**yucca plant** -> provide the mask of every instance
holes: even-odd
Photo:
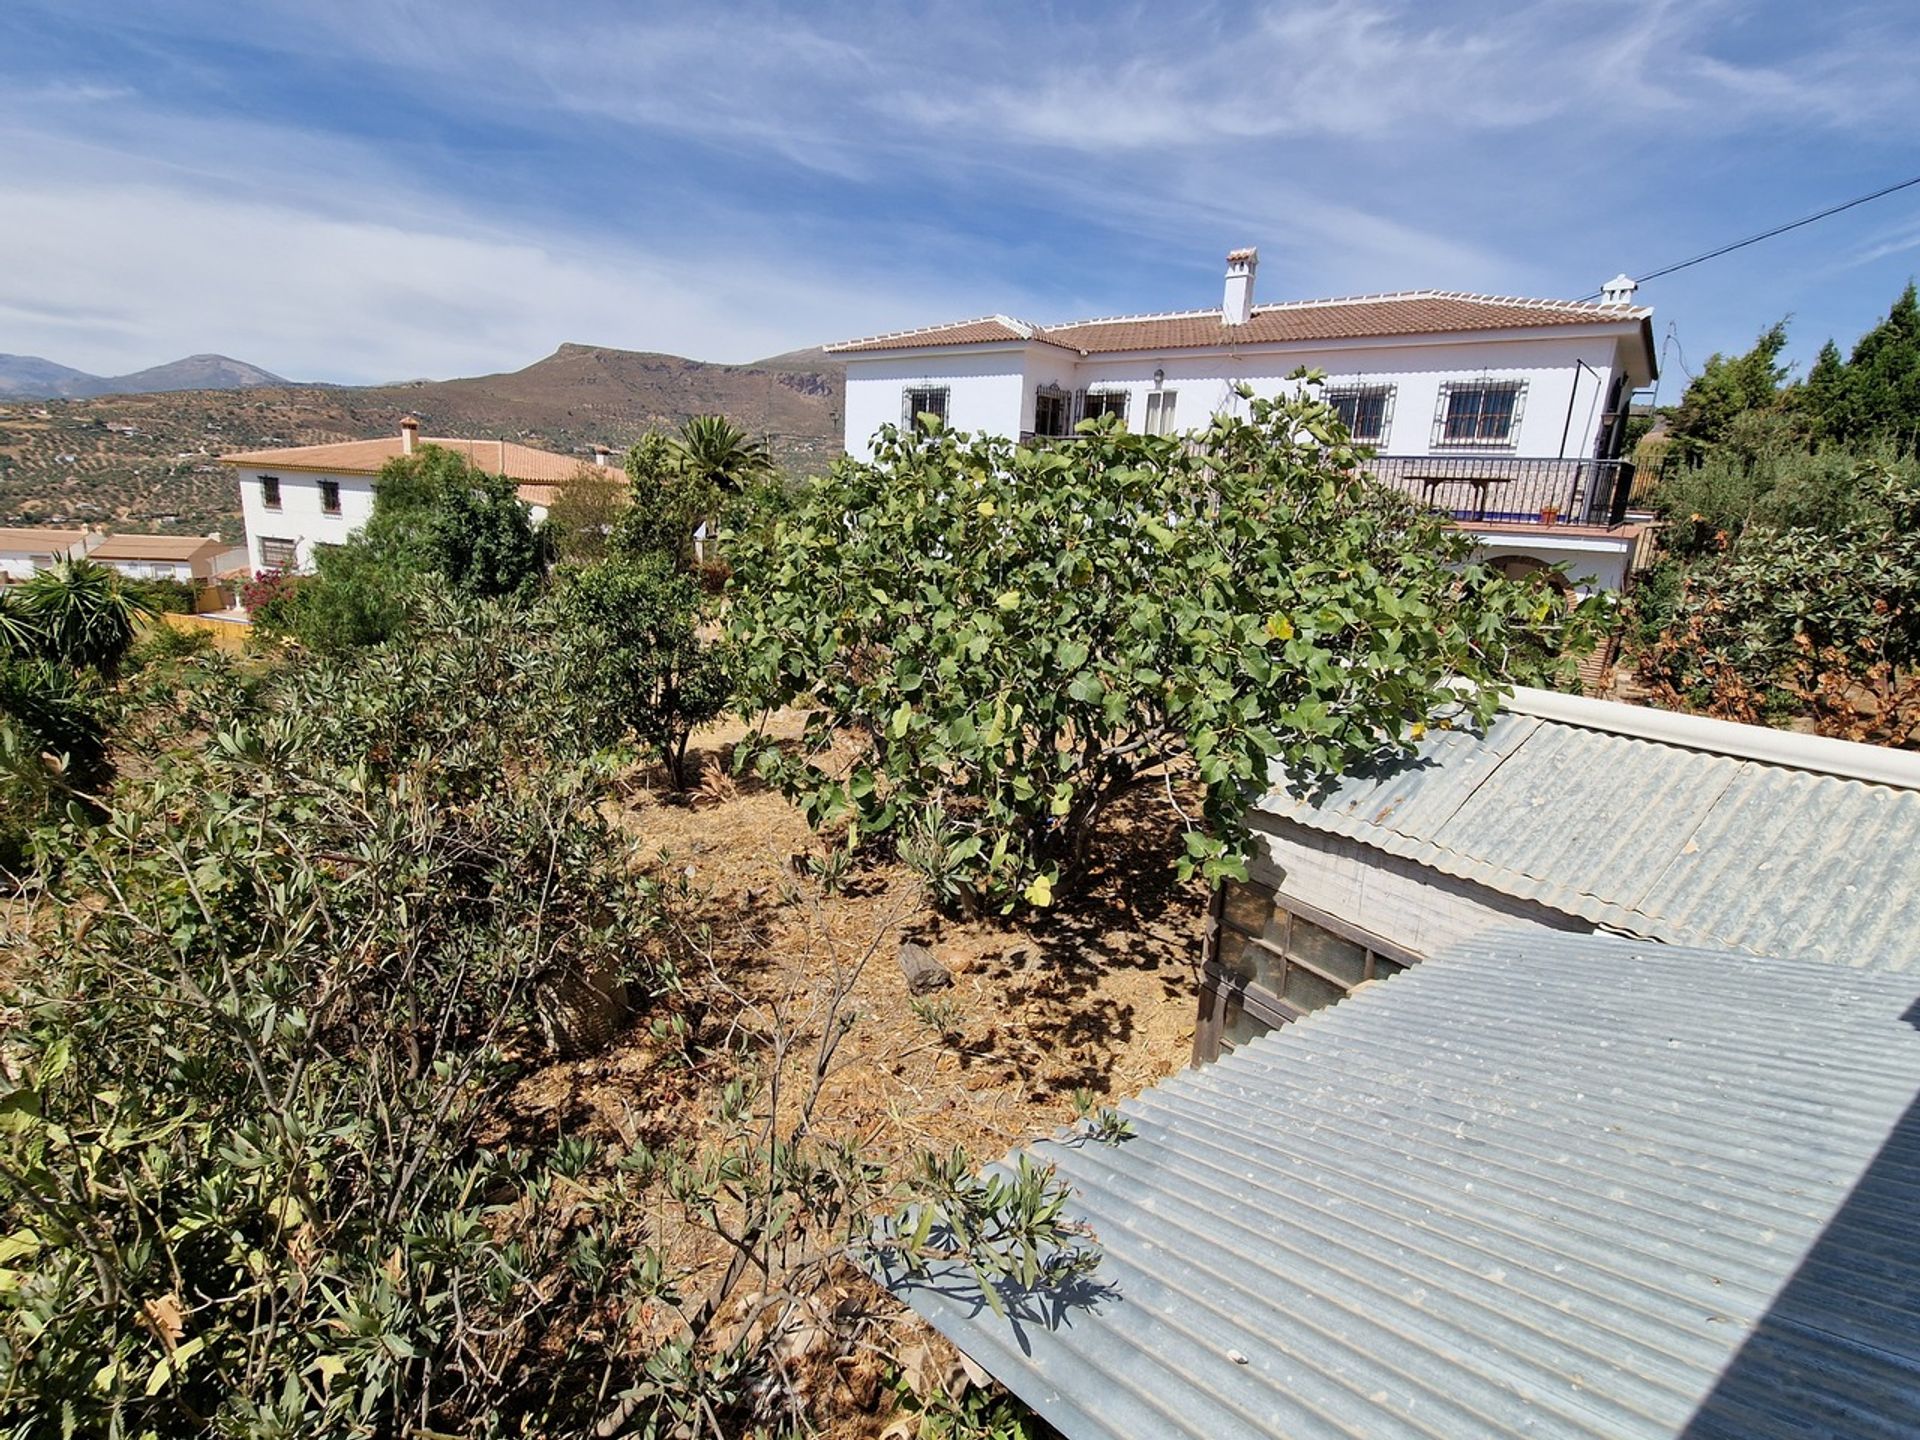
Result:
[[[155,614],[152,604],[123,587],[114,571],[85,559],[59,561],[38,573],[21,590],[20,604],[37,633],[37,647],[46,658],[81,669],[92,669],[111,676],[133,641],[140,622]]]

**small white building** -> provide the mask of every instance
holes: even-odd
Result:
[[[585,460],[508,441],[419,436],[419,421],[408,416],[394,437],[233,453],[220,459],[237,474],[247,539],[248,568],[254,571],[311,569],[315,545],[342,544],[372,518],[376,477],[388,462],[428,444],[461,453],[477,468],[520,481],[519,496],[538,512],[551,501],[557,487],[586,470]],[[608,467],[609,447],[596,446],[594,465]]]
[[[1297,383],[1286,378],[1302,366],[1328,375],[1327,393],[1385,481],[1447,511],[1479,539],[1482,557],[1516,570],[1561,563],[1583,588],[1622,588],[1640,529],[1625,522],[1633,467],[1623,456],[1629,396],[1657,373],[1649,309],[1632,304],[1635,283],[1621,275],[1593,303],[1423,291],[1256,305],[1257,251],[1231,252],[1220,307],[1041,326],[1001,315],[842,342],[826,348],[847,363],[845,447],[867,459],[877,430],[930,412],[954,428],[1042,442],[1068,438],[1082,419],[1113,414],[1132,430],[1164,434],[1203,428],[1219,412],[1244,412],[1237,386],[1273,396]]]
[[[130,578],[171,580],[186,583],[210,580],[221,574],[247,567],[247,552],[242,548],[230,547],[216,536],[177,536],[115,533],[102,538],[87,557]]]
[[[101,532],[86,528],[42,527],[0,527],[0,583],[16,583],[30,579],[39,571],[59,560],[81,558],[100,543],[103,538]]]

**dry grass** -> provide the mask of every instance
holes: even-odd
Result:
[[[822,1127],[861,1139],[877,1159],[898,1163],[917,1150],[961,1147],[981,1163],[1072,1122],[1076,1090],[1105,1103],[1131,1095],[1185,1066],[1190,1055],[1205,895],[1201,886],[1178,884],[1167,867],[1176,820],[1164,797],[1146,791],[1115,811],[1087,887],[1067,907],[1020,923],[955,923],[928,909],[913,874],[894,862],[856,869],[834,893],[824,893],[806,863],[823,849],[796,810],[777,794],[727,775],[727,759],[742,730],[736,723],[696,737],[702,786],[679,796],[639,776],[622,814],[663,878],[687,881],[693,892],[691,923],[702,927],[712,973],[689,977],[688,1017],[697,1043],[692,1066],[666,1064],[644,1017],[601,1055],[547,1066],[520,1085],[515,1106],[526,1129],[659,1144],[697,1127],[734,1062],[726,1041],[741,1028],[764,1032],[777,1016],[804,1033],[837,974],[873,951],[848,999],[858,1019],[838,1051],[819,1105]],[[840,1356],[837,1380],[821,1380],[823,1435],[876,1436],[887,1420],[870,1348]],[[888,1315],[879,1344],[896,1356],[932,1338],[856,1276],[846,1277],[858,1311]],[[953,985],[916,1001],[894,956],[905,938],[925,943],[953,974]],[[673,1249],[699,1243],[683,1231]]]

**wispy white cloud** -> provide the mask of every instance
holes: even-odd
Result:
[[[1796,12],[1718,0],[1597,6],[1573,0],[1494,7],[1387,0],[1340,4],[892,7],[739,5],[672,14],[613,5],[289,3],[233,7],[199,0],[128,12],[99,0],[65,0],[67,13],[138,51],[133,77],[67,65],[0,93],[0,309],[9,349],[37,348],[87,368],[134,368],[179,349],[224,348],[285,372],[378,379],[522,364],[566,337],[736,359],[824,339],[996,308],[1043,318],[1212,302],[1225,247],[1261,244],[1263,293],[1275,297],[1423,285],[1578,293],[1620,268],[1694,247],[1684,223],[1639,205],[1630,167],[1719,137],[1721,156],[1811,131],[1851,145],[1920,139],[1905,63],[1914,27],[1845,0],[1789,43],[1766,31]],[[274,109],[249,81],[282,72],[305,80],[305,108]],[[1710,242],[1726,225],[1706,208],[1691,217]]]

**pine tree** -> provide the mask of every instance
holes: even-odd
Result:
[[[1806,434],[1816,440],[1832,439],[1847,432],[1847,370],[1837,345],[1829,338],[1822,347],[1805,381],[1795,392],[1795,406]]]
[[[1783,319],[1762,332],[1749,352],[1731,357],[1715,352],[1689,386],[1674,416],[1671,427],[1678,452],[1695,460],[1724,438],[1736,418],[1746,412],[1771,408],[1778,404],[1786,369],[1777,359],[1787,340],[1786,325]]]
[[[1911,451],[1920,440],[1920,302],[1910,281],[1883,321],[1861,337],[1846,368],[1844,416],[1848,441],[1890,440]]]

